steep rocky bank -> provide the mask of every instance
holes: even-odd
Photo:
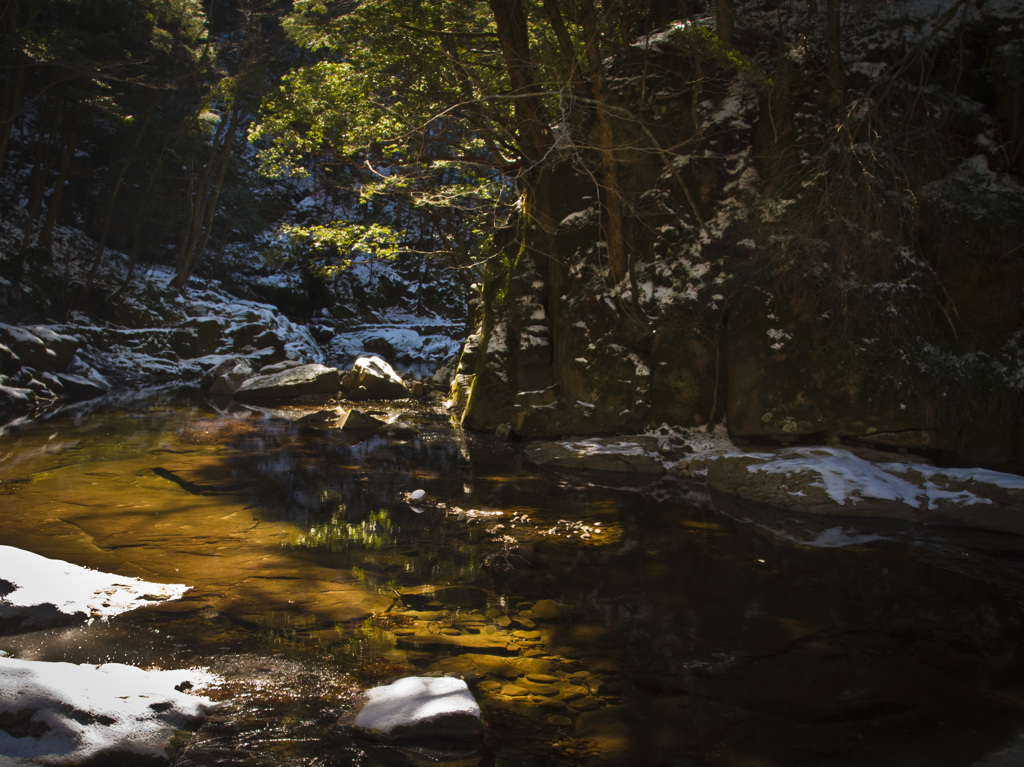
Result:
[[[458,381],[467,427],[490,430],[505,424],[526,438],[644,431],[665,423],[688,428],[726,420],[733,439],[748,443],[839,442],[925,452],[944,461],[1011,468],[1024,466],[1022,262],[1018,256],[1024,227],[1024,191],[1019,182],[1022,135],[1021,10],[1001,3],[880,6],[843,21],[841,91],[827,76],[823,19],[798,3],[769,8],[745,3],[731,51],[723,48],[700,21],[676,24],[620,52],[612,65],[618,182],[627,202],[628,272],[621,280],[610,279],[603,183],[577,171],[573,158],[598,150],[577,147],[535,179],[518,236],[489,268],[481,288],[477,329],[463,351]]]

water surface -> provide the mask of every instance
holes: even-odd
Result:
[[[405,675],[449,673],[465,677],[483,707],[487,734],[484,749],[466,764],[605,764],[767,766],[830,765],[974,765],[1024,731],[1024,677],[1020,570],[1010,540],[904,535],[834,549],[806,546],[714,501],[698,486],[618,486],[611,478],[571,477],[540,471],[522,458],[518,445],[460,431],[445,412],[387,406],[379,415],[413,422],[420,434],[406,439],[356,438],[262,411],[214,408],[185,396],[166,395],[81,414],[59,414],[0,436],[0,540],[38,553],[117,573],[192,586],[183,600],[153,605],[109,620],[0,638],[0,648],[22,658],[167,667],[205,665],[223,676],[223,708],[177,746],[175,765],[404,765],[419,758],[356,741],[335,725],[361,689]]]

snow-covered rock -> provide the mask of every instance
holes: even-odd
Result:
[[[941,468],[908,461],[866,460],[847,450],[825,446],[781,449],[770,453],[738,453],[720,456],[710,462],[707,479],[709,485],[717,491],[792,511],[829,516],[886,518],[916,523],[949,524],[1024,535],[1024,477],[989,470]]]
[[[345,375],[343,391],[348,399],[403,399],[411,396],[408,388],[389,363],[377,356],[365,356],[357,359],[353,366],[353,375]]]
[[[95,666],[29,661],[0,657],[0,763],[6,766],[79,764],[88,759],[90,764],[102,764],[105,756],[126,752],[152,757],[163,757],[175,731],[184,728],[205,714],[214,704],[206,697],[188,694],[184,690],[216,681],[209,673],[201,670],[146,670],[114,663]]]
[[[188,590],[188,586],[177,584],[159,584],[97,571],[62,561],[48,558],[10,546],[0,546],[0,633],[36,629],[49,625],[73,623],[91,618],[105,618],[155,602],[178,598]]]
[[[356,732],[373,738],[406,744],[421,742],[437,745],[447,742],[478,742],[483,734],[480,708],[464,681],[453,677],[408,677],[387,685],[372,688],[365,693],[365,702],[351,723]]]

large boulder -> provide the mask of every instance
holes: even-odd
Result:
[[[304,401],[326,401],[338,395],[340,386],[340,375],[336,368],[315,363],[296,367],[269,375],[258,375],[247,380],[238,387],[233,396],[238,402],[266,402],[296,400],[300,398]]]
[[[347,398],[357,400],[381,400],[404,399],[411,396],[408,388],[389,363],[377,356],[363,356],[355,361],[352,371],[345,376],[344,394]]]

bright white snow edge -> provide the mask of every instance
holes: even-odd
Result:
[[[179,598],[190,588],[186,585],[149,583],[139,579],[100,572],[58,560],[49,559],[36,554],[9,546],[0,546],[0,579],[15,585],[15,590],[0,599],[0,606],[28,607],[50,604],[67,615],[81,612],[90,617],[109,617],[157,601]]]
[[[114,663],[95,666],[20,660],[0,657],[0,711],[14,713],[32,711],[31,722],[44,724],[49,728],[39,737],[14,737],[0,730],[0,761],[5,765],[54,765],[76,763],[111,748],[149,755],[163,755],[175,732],[216,705],[209,698],[180,692],[174,688],[188,682],[197,687],[208,686],[220,681],[207,671],[198,669],[170,670],[146,670]]]

